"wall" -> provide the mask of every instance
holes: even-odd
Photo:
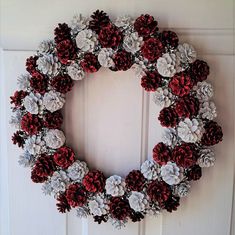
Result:
[[[0,100],[1,113],[0,132],[1,148],[0,171],[1,235],[53,235],[73,235],[77,234],[88,235],[110,234],[121,235],[184,235],[188,234],[215,235],[230,235],[234,234],[232,226],[235,222],[232,216],[234,173],[234,83],[233,70],[234,66],[233,39],[233,0],[199,0],[195,1],[180,0],[176,1],[164,0],[146,0],[112,1],[104,0],[94,1],[88,0],[84,1],[78,0],[62,1],[2,0],[0,7],[1,16],[0,25],[1,29],[0,74]],[[21,151],[11,144],[10,137],[14,130],[9,128],[8,122],[10,114],[9,103],[9,97],[16,88],[16,79],[19,74],[24,72],[25,58],[32,54],[40,41],[53,36],[53,29],[58,22],[69,22],[73,14],[78,13],[88,15],[97,8],[104,10],[113,17],[124,14],[129,14],[135,17],[142,13],[148,13],[154,15],[158,20],[161,28],[170,28],[178,33],[181,41],[186,41],[194,45],[198,52],[199,56],[208,62],[211,68],[210,82],[215,86],[215,101],[219,112],[218,121],[223,125],[224,135],[224,142],[215,148],[217,158],[216,167],[204,170],[202,179],[198,182],[193,183],[192,192],[188,198],[182,200],[182,204],[176,213],[162,215],[157,218],[148,218],[140,224],[130,224],[121,231],[116,231],[109,225],[95,225],[91,219],[78,220],[73,212],[66,215],[57,214],[54,199],[43,195],[39,186],[30,182],[29,171],[18,166],[17,157]],[[160,139],[162,129],[156,119],[159,109],[152,103],[152,97],[142,91],[139,84],[131,71],[112,73],[104,69],[76,84],[72,92],[68,95],[65,110],[65,130],[68,141],[81,156],[85,156],[90,166],[99,168],[107,174],[119,174],[124,176],[130,169],[137,168],[142,161],[151,155],[151,149]]]

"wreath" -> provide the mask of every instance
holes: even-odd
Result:
[[[202,175],[202,168],[214,165],[215,155],[211,147],[221,141],[223,136],[221,127],[213,119],[217,116],[215,104],[210,100],[213,95],[212,85],[205,81],[209,74],[209,67],[205,61],[197,59],[194,47],[186,43],[180,43],[177,34],[172,31],[159,31],[158,23],[153,17],[145,13],[134,20],[130,16],[118,17],[113,23],[105,12],[97,10],[88,18],[78,15],[74,16],[69,27],[65,22],[54,29],[54,40],[46,40],[40,43],[37,53],[26,60],[26,66],[27,74],[21,75],[18,79],[19,89],[10,97],[11,101],[13,114],[10,123],[19,129],[12,135],[12,141],[24,150],[18,162],[25,167],[31,167],[31,180],[36,183],[43,183],[42,189],[45,194],[54,195],[59,212],[68,212],[74,207],[79,217],[93,216],[95,222],[100,223],[110,221],[116,228],[120,228],[126,224],[128,220],[135,222],[142,220],[147,215],[157,215],[163,210],[170,212],[176,210],[180,203],[180,198],[187,196],[190,190],[190,181],[199,180]],[[61,110],[65,103],[65,94],[72,90],[75,80],[82,80],[86,74],[97,72],[102,66],[113,71],[125,71],[131,68],[135,71],[136,77],[146,92],[153,92],[153,101],[162,108],[157,119],[165,129],[162,142],[156,144],[153,150],[152,160],[147,160],[143,162],[139,170],[133,170],[124,178],[117,175],[113,175],[106,178],[100,170],[94,169],[89,169],[85,162],[76,158],[73,149],[66,145],[65,136],[61,128],[63,120]]]

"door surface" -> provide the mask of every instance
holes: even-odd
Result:
[[[0,235],[73,235],[77,234],[86,235],[140,235],[233,235],[233,222],[234,148],[234,78],[233,71],[234,67],[233,40],[233,0],[200,0],[196,1],[180,0],[176,1],[164,0],[138,0],[120,1],[99,0],[95,1],[87,0],[54,1],[2,0],[0,5],[1,13],[0,75],[0,103],[1,111],[0,134],[1,146],[0,173],[1,195],[0,199],[1,207],[1,220]],[[207,61],[211,70],[209,81],[213,84],[215,91],[214,99],[219,114],[217,120],[222,125],[224,133],[224,141],[215,148],[217,160],[215,167],[203,170],[203,176],[199,182],[193,182],[190,196],[182,200],[178,211],[171,214],[165,213],[155,218],[147,218],[141,223],[130,223],[121,231],[115,229],[109,224],[96,225],[91,218],[79,220],[74,212],[64,215],[57,213],[54,198],[42,194],[41,186],[31,182],[29,171],[19,166],[17,158],[21,153],[17,147],[13,146],[10,139],[14,130],[8,124],[11,113],[9,102],[9,97],[17,87],[17,76],[24,72],[25,59],[33,53],[41,40],[53,37],[53,29],[58,22],[68,22],[76,12],[88,15],[97,8],[104,10],[114,18],[120,15],[129,14],[135,17],[143,13],[152,14],[159,22],[160,28],[170,28],[178,34],[181,42],[189,42],[197,49],[198,57]],[[67,96],[67,101],[64,110],[64,127],[68,144],[72,146],[81,159],[85,159],[91,167],[101,169],[106,175],[117,174],[124,176],[132,169],[137,168],[145,159],[150,158],[154,144],[161,140],[162,128],[157,120],[159,109],[152,101],[152,95],[147,94],[141,89],[140,82],[131,70],[124,72],[112,72],[108,70],[102,69],[94,75],[90,75],[84,80],[76,83],[72,91]]]

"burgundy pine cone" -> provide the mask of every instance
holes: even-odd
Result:
[[[29,113],[28,113],[24,115],[21,120],[21,126],[22,130],[29,134],[29,135],[33,135],[38,133],[42,128],[42,120],[36,115]]]
[[[75,207],[82,206],[86,203],[87,199],[87,193],[86,191],[81,184],[77,183],[69,185],[69,186],[66,191],[66,197],[68,202],[71,207]]]
[[[50,83],[53,88],[55,88],[55,90],[59,92],[64,94],[72,90],[72,88],[74,84],[74,83],[70,76],[66,74],[64,75],[58,75],[55,77],[51,79]]]
[[[77,49],[73,41],[69,39],[65,39],[65,40],[59,42],[56,46],[56,50],[57,56],[60,62],[65,65],[69,65],[71,62],[77,58]]]
[[[92,193],[101,192],[104,190],[105,184],[105,177],[103,173],[101,171],[97,170],[90,170],[84,177],[82,183],[85,188],[88,192],[94,192]]]
[[[37,72],[38,74],[37,68],[36,70],[37,66],[37,62],[36,64],[38,57],[39,56],[32,56],[26,59],[26,70],[32,75],[36,74]]]
[[[108,25],[102,28],[101,29],[99,33],[98,39],[102,47],[109,48],[113,48],[113,49],[117,48],[122,41],[123,40],[123,36],[121,32],[119,31],[117,27],[111,24],[108,24]]]
[[[198,155],[195,144],[189,143],[183,143],[180,145],[175,147],[172,152],[172,157],[178,166],[185,168],[188,168],[196,164],[198,157]]]
[[[196,60],[191,66],[189,70],[191,76],[195,84],[198,82],[201,82],[207,79],[207,75],[208,76],[210,72],[208,64],[204,61],[200,60]]]
[[[25,142],[24,137],[23,138],[24,132],[22,131],[17,131],[13,134],[12,139],[13,144],[16,144],[14,145],[18,144],[18,147],[23,147],[23,146]]]
[[[168,212],[172,212],[177,210],[177,209],[180,204],[180,198],[175,196],[170,196],[166,202],[164,203],[164,207]]]
[[[172,31],[163,31],[160,35],[161,42],[165,45],[163,46],[170,46],[174,48],[176,48],[178,45],[179,41],[178,37],[176,33]]]
[[[122,49],[123,50],[119,50],[116,54],[114,54],[113,62],[114,61],[115,66],[114,71],[120,70],[125,71],[129,69],[133,64],[133,57],[131,53],[126,51]]]
[[[96,72],[100,69],[101,65],[99,64],[97,56],[91,53],[86,53],[84,56],[84,57],[80,64],[84,71],[88,73],[92,73]]]
[[[145,179],[142,173],[138,170],[132,170],[126,177],[125,181],[126,185],[127,188],[132,191],[142,191],[145,183]]]
[[[11,100],[10,103],[15,105],[15,107],[20,107],[24,98],[28,95],[28,92],[21,90],[19,91],[15,91],[13,96],[10,97]]]
[[[63,117],[61,112],[60,111],[56,111],[52,113],[48,111],[44,116],[44,126],[50,129],[60,129],[61,126],[63,122]]]
[[[37,73],[33,75],[30,80],[30,85],[33,90],[37,93],[43,94],[45,93],[48,86],[48,80],[45,75],[44,75],[40,73]]]
[[[179,120],[178,116],[174,108],[170,107],[166,107],[164,108],[160,111],[158,119],[163,127],[174,127],[178,124]]]
[[[186,117],[190,118],[197,115],[199,110],[199,103],[198,99],[192,96],[188,95],[181,98],[177,101],[176,102],[175,106],[175,110],[178,116],[186,118]]]
[[[158,26],[157,28],[158,23],[155,19],[154,21],[154,17],[147,14],[143,15],[143,14],[137,18],[134,23],[134,30],[138,32],[139,36],[141,36],[145,38],[150,37],[152,35],[156,35],[158,30]]]
[[[110,200],[109,206],[111,215],[116,219],[121,220],[123,220],[129,216],[130,212],[130,207],[128,201],[120,197],[112,197]]]
[[[142,212],[137,212],[132,209],[131,208],[130,215],[129,216],[132,222],[138,222],[142,220],[143,218],[144,220],[144,214],[140,213]]]
[[[151,62],[156,62],[159,57],[161,56],[164,51],[164,47],[160,40],[156,38],[148,38],[144,43],[141,48],[141,52],[143,56]]]
[[[142,77],[141,82],[141,86],[147,91],[156,91],[157,88],[161,86],[162,80],[162,78],[157,71],[151,71],[153,72],[148,71],[147,73],[146,71],[146,75]]]
[[[164,144],[164,143],[161,142],[159,143],[154,147],[153,152],[153,156],[154,162],[155,160],[158,164],[163,165],[167,163],[167,162],[171,160],[171,151],[169,147]]]
[[[53,160],[53,157],[48,155],[43,154],[38,158],[37,159],[34,166],[32,170],[32,178],[31,176],[33,182],[38,183],[38,181],[37,177],[41,178],[39,179],[46,178],[52,175],[56,169],[56,166]],[[36,182],[35,181],[34,180],[36,179]]]
[[[96,223],[100,224],[103,222],[106,223],[108,220],[108,215],[107,214],[105,215],[97,216],[93,216],[94,220],[94,222],[98,222]]]
[[[69,26],[65,23],[61,23],[63,24],[58,24],[58,27],[55,28],[54,33],[55,37],[54,39],[57,44],[64,40],[71,39],[71,33],[70,35],[71,29],[72,28],[68,27]]]
[[[219,126],[217,122],[213,121],[210,121],[206,123],[204,127],[205,131],[201,139],[201,141],[202,145],[211,146],[219,143],[223,138],[223,134],[221,126]]]
[[[157,202],[161,205],[159,206],[163,206],[163,203],[167,201],[171,194],[171,190],[169,186],[165,182],[161,181],[154,180],[156,181],[152,181],[148,186],[147,190],[147,194],[150,198],[152,201]]]
[[[69,212],[71,210],[71,206],[70,206],[64,193],[62,194],[61,194],[58,196],[56,205],[59,212],[64,213]]]
[[[70,148],[66,146],[62,146],[64,147],[61,147],[55,152],[53,157],[56,164],[57,165],[63,168],[63,169],[67,169],[70,165],[72,165],[75,160],[75,155],[74,151]]]
[[[187,73],[182,73],[184,72],[180,73],[175,75],[174,76],[169,83],[169,85],[168,85],[172,92],[174,94],[180,97],[182,97],[189,94],[193,86],[193,83],[190,77]]]
[[[200,166],[199,165],[195,165],[189,169],[186,173],[187,178],[189,181],[193,180],[195,181],[200,179],[202,175],[202,170]]]
[[[96,32],[98,35],[100,31],[103,27],[106,27],[109,23],[110,25],[110,20],[106,13],[102,11],[98,10],[96,11],[91,15],[91,19],[89,23],[89,29],[91,29],[91,30]]]

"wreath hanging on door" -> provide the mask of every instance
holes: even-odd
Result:
[[[190,189],[190,181],[201,179],[202,172],[201,168],[214,165],[215,157],[212,146],[222,141],[223,134],[220,126],[213,119],[217,116],[215,104],[210,100],[213,95],[212,85],[205,81],[209,73],[209,68],[206,62],[196,58],[196,51],[192,46],[186,43],[180,44],[177,34],[172,31],[159,31],[157,22],[151,15],[144,14],[133,20],[130,16],[118,17],[113,23],[105,12],[96,10],[89,19],[77,14],[73,19],[69,27],[65,22],[54,29],[54,40],[48,40],[41,42],[36,55],[29,57],[26,61],[27,74],[21,76],[18,80],[19,88],[11,98],[13,114],[10,122],[19,129],[13,135],[12,139],[14,144],[18,144],[24,151],[19,160],[20,165],[31,168],[31,180],[36,183],[43,183],[42,189],[45,194],[54,195],[57,201],[57,207],[60,212],[65,213],[75,208],[79,217],[93,216],[95,222],[101,223],[109,221],[117,228],[121,228],[129,220],[134,222],[142,220],[147,215],[157,215],[163,210],[171,212],[177,209],[181,197],[187,196]],[[75,80],[82,80],[87,73],[97,72],[102,66],[113,71],[125,71],[133,67],[142,87],[148,92],[153,92],[154,102],[162,107],[158,117],[162,126],[166,128],[162,141],[153,148],[153,159],[144,161],[139,170],[133,170],[124,178],[117,175],[113,175],[106,178],[100,170],[88,168],[86,162],[77,159],[72,148],[66,145],[65,136],[61,128],[63,120],[61,110],[65,103],[65,94],[72,90]]]

